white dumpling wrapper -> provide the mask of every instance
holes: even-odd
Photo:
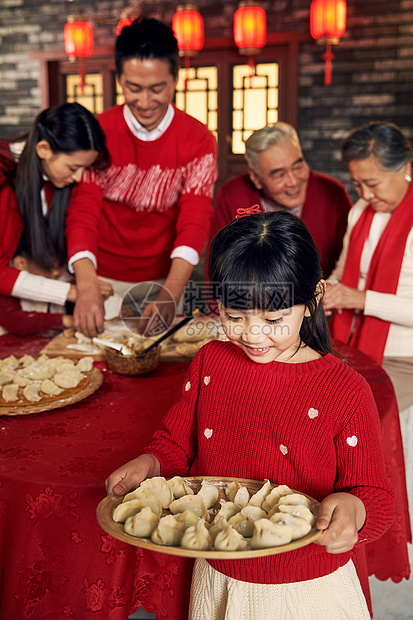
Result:
[[[196,494],[203,499],[205,506],[207,510],[213,507],[217,503],[219,494],[218,488],[216,486],[209,483],[205,480],[203,480],[199,492]]]
[[[60,387],[65,389],[69,389],[77,387],[79,383],[80,383],[84,376],[81,372],[73,371],[67,372],[56,373],[53,378],[55,383]]]
[[[292,493],[294,494],[289,494],[280,498],[278,505],[303,505],[310,509],[311,505],[311,502],[306,496],[296,493]]]
[[[145,507],[141,500],[136,499],[123,503],[121,503],[114,509],[112,517],[115,522],[124,522],[130,517],[136,514]]]
[[[303,505],[279,505],[278,507],[280,512],[286,514],[291,514],[297,517],[303,518],[313,527],[316,522],[316,517],[310,509]]]
[[[3,399],[7,402],[12,402],[18,400],[18,395],[19,385],[12,383],[14,384],[4,385],[4,386],[2,390],[2,395]]]
[[[206,550],[211,548],[213,544],[213,541],[211,537],[205,524],[205,520],[201,518],[196,525],[188,527],[185,532],[181,540],[181,547],[189,549],[198,550]]]
[[[203,500],[201,496],[197,495],[187,495],[175,500],[171,503],[169,507],[170,511],[174,514],[185,511],[186,510],[190,510],[195,513],[198,517],[206,519],[208,518],[208,514]]]
[[[238,512],[240,511],[240,508],[237,506],[231,501],[226,501],[220,498],[219,502],[221,506],[215,518],[216,519],[219,517],[223,517],[227,520],[228,520]]]
[[[93,357],[89,356],[84,356],[86,357],[81,358],[76,365],[75,368],[81,372],[90,372],[93,368],[93,364],[94,360]]]
[[[39,384],[35,383],[33,383],[23,388],[23,395],[26,400],[30,402],[37,402],[41,400],[41,396],[39,394]]]
[[[126,503],[130,501],[139,501],[142,508],[145,506],[149,506],[154,514],[161,516],[162,510],[162,506],[159,500],[152,492],[147,489],[143,487],[138,487],[138,488],[124,496],[122,503]]]
[[[249,538],[252,536],[254,528],[254,520],[248,519],[244,514],[243,516],[242,511],[232,517],[228,520],[228,524],[244,537]]]
[[[264,511],[268,512],[277,504],[280,498],[286,495],[294,493],[287,485],[279,485],[273,488],[269,494],[266,497],[261,507]]]
[[[159,523],[152,533],[151,538],[152,542],[162,545],[179,546],[185,531],[187,529],[185,524],[177,520],[174,515],[166,515],[160,519]]]
[[[195,525],[199,522],[200,518],[195,513],[190,510],[185,510],[185,511],[181,513],[177,513],[174,515],[176,520],[182,523],[184,523],[187,528]]]
[[[133,536],[140,537],[150,537],[153,531],[159,522],[159,517],[153,513],[149,506],[146,506],[133,516],[127,518],[124,525],[125,532]]]
[[[271,490],[271,482],[267,479],[264,484],[249,500],[248,505],[255,506],[261,508],[263,502]]]
[[[159,476],[146,479],[140,483],[140,488],[145,488],[155,495],[161,504],[163,508],[168,508],[171,503],[174,499],[172,490],[170,486],[164,477]]]
[[[45,379],[41,384],[41,391],[46,394],[49,395],[60,395],[63,391],[63,389],[58,387],[51,379]]]
[[[179,476],[175,476],[167,482],[171,488],[175,500],[185,495],[189,495],[194,494],[193,489],[187,484],[183,478]]]
[[[214,548],[218,550],[227,551],[233,551],[242,550],[246,548],[247,542],[242,535],[233,528],[225,521],[223,521],[221,530],[216,536],[214,542]]]
[[[292,528],[288,525],[281,523],[274,523],[267,519],[260,519],[255,522],[253,535],[251,541],[251,548],[256,549],[272,547],[287,544],[292,541]]]
[[[301,538],[307,534],[311,529],[311,525],[304,518],[298,517],[288,513],[275,513],[271,518],[271,522],[276,523],[282,523],[291,527],[292,529],[292,540],[295,540]]]

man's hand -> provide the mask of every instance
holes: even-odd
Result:
[[[102,295],[100,289],[100,284],[93,264],[89,259],[85,258],[79,260],[74,263],[74,269],[76,277],[77,297],[73,315],[75,328],[87,336],[92,338],[104,331],[104,308]]]

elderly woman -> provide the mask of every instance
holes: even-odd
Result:
[[[411,506],[413,502],[413,367],[413,226],[412,147],[399,128],[392,123],[372,122],[353,131],[343,142],[342,151],[343,160],[348,166],[352,180],[360,198],[351,209],[342,252],[336,267],[328,281],[323,304],[327,315],[336,310],[330,325],[333,338],[346,342],[367,354],[383,366],[393,382],[400,412],[400,423],[405,459],[407,491]],[[409,549],[410,561],[413,561],[412,545]],[[413,526],[412,511],[410,519]]]
[[[348,166],[352,181],[360,197],[350,212],[342,253],[336,267],[328,281],[323,304],[327,314],[336,309],[331,325],[331,332],[334,339],[346,342],[369,355],[385,368],[394,385],[400,411],[413,404],[413,229],[412,146],[396,125],[385,122],[372,122],[353,131],[343,142],[342,151],[343,160]]]

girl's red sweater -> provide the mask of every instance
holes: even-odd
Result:
[[[358,541],[371,541],[381,536],[392,524],[394,491],[386,476],[379,438],[379,420],[373,396],[367,382],[355,371],[331,354],[317,360],[302,364],[274,362],[261,365],[252,361],[237,347],[230,343],[217,341],[203,346],[192,363],[178,400],[164,419],[164,428],[157,432],[145,452],[154,454],[160,460],[162,476],[191,475],[227,476],[260,480],[269,479],[276,484],[286,484],[295,490],[306,493],[320,501],[331,493],[344,491],[358,496],[365,504],[367,517]],[[350,553],[328,554],[322,546],[314,544],[282,554],[243,560],[216,560],[209,563],[220,572],[242,581],[261,583],[288,583],[316,578],[331,573],[357,555],[358,543]]]

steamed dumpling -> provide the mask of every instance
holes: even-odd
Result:
[[[278,546],[291,542],[293,532],[290,526],[283,523],[274,523],[267,519],[260,519],[255,522],[254,530],[251,542],[251,549],[257,549]]]
[[[53,375],[53,371],[49,368],[47,364],[42,364],[38,362],[35,362],[28,366],[21,371],[23,376],[34,381],[41,381],[45,379],[51,378]]]
[[[242,550],[246,548],[247,542],[242,535],[233,528],[226,522],[222,521],[222,530],[216,535],[214,542],[214,548],[218,550],[227,551],[233,551]]]
[[[221,499],[219,502],[221,506],[215,518],[215,521],[218,517],[222,517],[228,520],[238,512],[240,511],[240,508],[233,503],[235,502],[227,501]]]
[[[250,520],[240,512],[239,512],[228,520],[228,524],[244,537],[248,538],[252,536],[254,528],[254,521]]]
[[[278,505],[303,505],[310,509],[311,504],[310,500],[306,496],[297,493],[293,493],[280,498]]]
[[[292,540],[295,540],[301,538],[307,534],[311,529],[311,525],[304,518],[298,517],[288,513],[276,513],[272,516],[271,521],[273,523],[281,523],[290,526],[292,529]]]
[[[204,502],[201,496],[197,495],[187,495],[175,500],[171,503],[169,507],[170,511],[174,514],[185,511],[186,510],[190,510],[195,513],[198,517],[207,519],[208,515]]]
[[[32,402],[37,402],[41,400],[41,396],[39,394],[39,384],[34,384],[34,383],[27,386],[23,389],[23,395],[26,400]]]
[[[197,495],[203,498],[205,506],[207,510],[211,508],[215,505],[218,500],[219,492],[216,486],[209,483],[205,480],[203,480],[199,491]]]
[[[187,484],[183,478],[179,476],[176,476],[168,481],[168,485],[171,487],[174,498],[177,499],[185,495],[189,495],[194,494],[193,489]]]
[[[127,533],[137,537],[150,537],[153,531],[159,522],[159,517],[153,513],[151,509],[148,506],[143,508],[135,515],[127,518],[124,525],[124,529]]]
[[[285,514],[287,513],[304,519],[313,527],[316,521],[316,517],[310,509],[303,505],[279,505],[279,511]]]
[[[4,386],[2,390],[2,396],[5,401],[10,402],[18,400],[18,391],[19,387],[18,385],[13,383],[14,384],[4,385]]]
[[[278,485],[272,489],[270,493],[265,498],[261,508],[267,512],[269,512],[278,502],[280,498],[286,495],[293,493],[291,489],[286,485]]]
[[[75,370],[69,370],[71,371],[59,372],[54,375],[54,382],[60,387],[65,389],[69,389],[77,387],[77,386],[83,378],[84,376],[83,374]]]
[[[130,517],[134,515],[145,507],[140,500],[133,500],[120,504],[114,509],[112,517],[115,522],[124,522]]]
[[[185,524],[177,520],[174,515],[167,515],[161,518],[157,526],[153,531],[151,537],[152,542],[162,545],[167,545],[176,546],[180,545],[183,536],[186,529]]]
[[[188,527],[185,532],[181,540],[181,546],[184,548],[198,550],[206,550],[212,548],[213,541],[211,537],[205,524],[205,520],[201,518],[196,525]]]
[[[141,482],[140,487],[147,489],[155,495],[161,504],[163,508],[168,508],[170,504],[174,499],[172,490],[170,485],[169,485],[164,477],[159,476],[159,477],[148,478]]]
[[[81,372],[90,372],[93,368],[93,364],[94,360],[93,357],[89,356],[85,356],[79,360],[75,367]]]
[[[162,510],[162,506],[159,500],[152,492],[147,489],[143,487],[138,487],[137,489],[127,494],[123,499],[122,503],[127,503],[131,501],[139,501],[141,507],[140,509],[146,506],[149,506],[154,514],[161,516]]]
[[[49,395],[59,395],[64,391],[56,385],[51,379],[46,379],[42,382],[41,387],[41,391],[46,394]]]
[[[227,520],[222,516],[217,515],[214,520],[210,528],[209,529],[209,533],[213,541],[214,541],[219,532],[221,532],[225,523],[227,523]]]
[[[271,490],[271,482],[267,479],[264,484],[251,498],[247,505],[254,506],[261,508],[263,502]]]
[[[174,515],[176,520],[184,524],[186,528],[196,525],[199,522],[200,518],[193,511],[189,510],[185,510],[185,511],[181,513],[177,513]]]

